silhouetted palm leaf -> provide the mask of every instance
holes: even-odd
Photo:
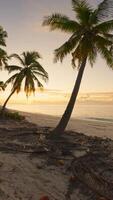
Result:
[[[102,40],[98,43],[102,42],[104,46],[100,45],[102,46],[104,50],[109,51],[111,44],[112,46],[113,39],[113,35],[111,32],[113,29],[113,21],[112,19],[107,21],[105,21],[105,14],[102,19],[102,14],[103,12],[107,13],[110,7],[110,0],[107,1],[105,0],[101,3],[100,3],[96,9],[92,8],[85,0],[72,0],[72,7],[77,19],[77,21],[71,20],[66,16],[58,14],[53,14],[50,16],[46,17],[43,23],[44,26],[50,26],[51,30],[59,29],[62,31],[68,32],[72,33],[72,36],[62,45],[57,49],[55,51],[55,59],[53,60],[58,61],[59,59],[62,63],[62,61],[67,54],[72,53],[73,58],[72,59],[72,65],[75,66],[75,61],[77,61],[79,67],[81,61],[84,56],[84,54],[87,54],[87,56],[92,66],[95,61],[98,52],[99,53],[103,56],[102,51],[98,48],[96,40]],[[108,58],[107,53],[106,53],[104,58],[110,66],[113,66],[113,65],[112,58],[111,60],[110,58],[108,63]],[[100,15],[101,17],[101,23],[100,20]],[[111,5],[112,6],[113,2]],[[69,25],[70,22],[70,27]]]
[[[10,56],[9,56],[10,58],[14,57],[15,58],[19,61],[22,66],[12,65],[6,66],[6,68],[9,72],[9,73],[17,71],[19,71],[19,72],[15,74],[6,81],[6,84],[9,84],[11,81],[13,85],[12,90],[12,91],[14,90],[18,93],[20,92],[22,85],[23,80],[25,79],[25,83],[24,90],[27,96],[28,96],[33,92],[34,94],[35,90],[35,81],[38,82],[38,87],[43,87],[43,86],[36,76],[39,76],[42,80],[46,81],[48,78],[48,74],[45,70],[37,60],[37,59],[41,58],[40,54],[39,53],[34,51],[35,52],[23,52],[21,57],[17,54],[13,54]]]
[[[3,81],[0,81],[0,92],[1,90],[4,91],[6,86],[5,85]]]
[[[21,57],[17,54],[13,54],[10,56],[8,57],[10,58],[14,57],[15,58],[19,61],[22,66],[12,65],[6,66],[6,68],[9,72],[10,73],[17,71],[19,72],[14,74],[6,81],[5,85],[7,86],[10,82],[12,84],[12,88],[11,93],[6,100],[2,108],[1,114],[2,112],[3,114],[7,103],[11,97],[15,92],[19,93],[21,89],[23,83],[24,85],[24,90],[26,94],[27,98],[31,93],[34,93],[36,89],[35,82],[36,82],[38,87],[41,89],[43,88],[43,84],[40,81],[40,79],[44,81],[48,80],[48,74],[44,69],[39,63],[37,60],[37,59],[41,58],[40,54],[39,53],[34,51],[35,52],[23,52]],[[39,78],[39,79],[37,78],[38,76]]]
[[[1,48],[0,49],[0,69],[2,69],[2,66],[7,64],[7,61],[8,57],[6,51]],[[0,26],[0,46],[6,46],[6,43],[7,33],[4,29],[3,31],[3,27]]]

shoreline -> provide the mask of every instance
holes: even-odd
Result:
[[[111,122],[107,123],[103,121],[89,120],[85,120],[77,119],[72,118],[69,122],[69,123],[66,130],[74,131],[80,133],[84,133],[85,135],[92,136],[96,136],[100,137],[109,138],[113,140],[113,123]],[[54,116],[48,115],[24,112],[19,111],[19,113],[20,113],[25,116],[28,121],[43,127],[49,127],[54,128],[56,126],[60,119],[60,117],[56,116]]]

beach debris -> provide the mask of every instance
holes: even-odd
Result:
[[[94,192],[97,194],[103,196],[100,198],[105,198],[103,199],[98,199],[101,200],[113,200],[113,183],[106,180],[100,175],[94,172],[93,169],[92,169],[88,166],[87,159],[86,162],[84,158],[83,160],[81,159],[74,159],[74,161],[72,163],[72,169],[73,175],[77,177],[80,182],[84,184]]]
[[[60,165],[64,165],[64,160],[57,160],[57,163]]]
[[[0,169],[2,167],[4,163],[0,161]]]
[[[88,136],[78,133],[69,131],[65,133],[62,137],[51,139],[53,138],[46,137],[46,131],[43,133],[45,129],[41,127],[37,127],[37,134],[35,131],[34,126],[29,124],[25,122],[16,123],[11,121],[8,121],[1,124],[2,128],[0,128],[0,150],[3,155],[13,156],[14,160],[18,164],[15,154],[23,159],[26,158],[26,162],[30,157],[30,166],[25,166],[33,170],[32,175],[33,180],[34,178],[33,184],[35,184],[37,189],[37,175],[35,178],[34,172],[39,175],[39,179],[41,183],[38,189],[38,193],[35,192],[34,194],[30,195],[28,199],[31,200],[38,198],[37,200],[48,200],[52,199],[56,200],[63,199],[69,200],[77,198],[77,200],[83,200],[87,199],[96,200],[113,200],[112,190],[113,180],[113,142],[107,139],[105,140],[101,138]],[[23,161],[22,165],[15,167],[15,163],[12,163],[9,171],[8,172],[9,177],[15,176],[22,173],[21,167],[27,163]],[[1,174],[4,167],[8,166],[7,165],[2,158],[0,164]],[[39,133],[39,128],[42,135],[41,140],[43,142],[37,142],[37,137]],[[60,186],[57,182],[57,175],[58,179],[62,180],[63,189],[59,190]],[[2,200],[5,200],[10,198],[6,197],[0,190]],[[0,181],[1,185],[6,183],[4,177]],[[45,186],[44,190],[45,192],[40,195],[40,188],[43,192],[43,185]],[[24,199],[22,192],[20,198],[18,195],[18,199]],[[26,176],[30,177],[26,169]],[[55,184],[54,191],[54,195],[52,188]],[[8,179],[10,184],[12,180]],[[51,173],[53,178],[50,178]],[[42,184],[46,182],[46,185]],[[47,196],[49,192],[50,196]],[[43,134],[45,135],[43,138]]]
[[[43,196],[38,200],[50,200],[48,196]]]
[[[38,140],[39,142],[43,144],[45,140],[45,135],[44,134],[40,134]]]
[[[73,156],[77,157],[81,157],[87,154],[87,150],[74,150],[76,151],[72,152]]]
[[[69,181],[72,182],[76,181],[77,180],[76,176],[70,176]]]
[[[97,200],[107,200],[107,199],[103,197],[99,197],[99,199]]]

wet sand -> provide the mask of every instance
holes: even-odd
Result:
[[[67,130],[69,130],[77,132],[83,133],[90,136],[95,136],[109,138],[113,139],[113,124],[112,122],[106,123],[107,122],[93,121],[83,120],[71,119],[68,125]],[[60,119],[59,117],[56,117],[48,115],[38,114],[26,113],[22,112],[23,115],[26,116],[27,120],[33,123],[35,123],[40,126],[44,126],[55,127]]]

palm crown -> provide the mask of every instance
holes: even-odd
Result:
[[[93,65],[96,59],[97,53],[101,54],[102,58],[103,56],[107,63],[111,68],[113,65],[113,60],[111,52],[111,47],[113,43],[113,34],[110,33],[113,29],[113,20],[106,20],[106,18],[105,17],[109,15],[111,5],[108,4],[110,0],[105,0],[95,9],[89,6],[89,5],[86,1],[78,0],[72,0],[72,5],[74,13],[75,11],[76,20],[72,20],[67,17],[68,16],[62,15],[57,13],[50,16],[46,17],[43,23],[44,26],[49,25],[52,31],[53,30],[59,29],[62,31],[72,34],[70,38],[61,46],[57,49],[55,51],[55,61],[59,61],[58,60],[62,61],[65,56],[70,53],[72,53],[72,64],[75,68],[75,61],[78,61],[78,65],[79,67],[84,57],[87,57],[89,60],[91,65]],[[110,3],[113,4],[113,2]]]
[[[13,84],[12,91],[14,91],[18,93],[20,92],[23,80],[25,80],[24,89],[25,92],[28,97],[31,93],[32,91],[34,94],[35,90],[35,82],[36,82],[38,87],[41,88],[43,88],[43,84],[41,83],[40,79],[42,79],[45,81],[49,80],[48,79],[48,74],[37,60],[37,59],[41,58],[41,57],[38,52],[23,52],[21,57],[17,54],[13,54],[10,56],[8,57],[10,58],[14,57],[15,58],[20,62],[21,66],[13,65],[6,66],[6,67],[10,74],[12,72],[19,71],[12,75],[6,82],[6,84],[12,83]],[[36,77],[38,76],[39,78]]]

